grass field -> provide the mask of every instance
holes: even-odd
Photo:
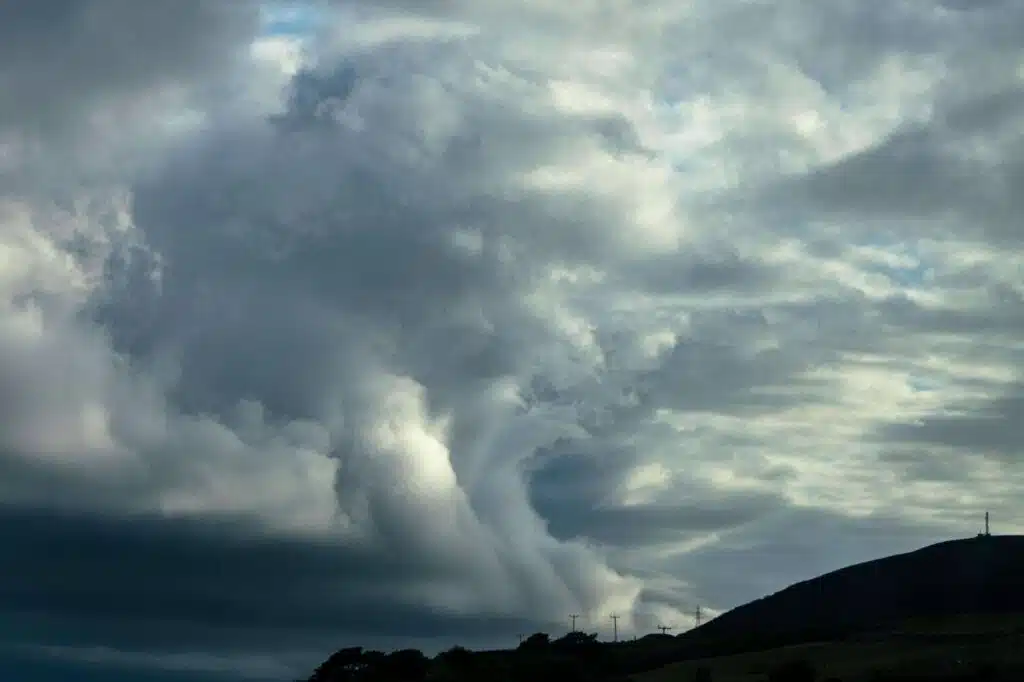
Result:
[[[906,623],[892,630],[845,641],[802,645],[744,654],[684,662],[633,677],[634,682],[688,682],[694,679],[698,667],[711,669],[713,682],[759,682],[768,678],[768,671],[781,664],[797,659],[807,660],[816,668],[819,681],[834,678],[847,682],[871,681],[877,672],[899,676],[920,676],[929,679],[955,679],[989,664],[1002,673],[996,680],[1024,681],[1024,618],[1016,616],[987,617],[973,616],[935,622],[920,620]]]

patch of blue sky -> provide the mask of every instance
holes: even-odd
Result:
[[[913,375],[908,378],[907,383],[910,389],[915,393],[922,393],[934,391],[943,387],[944,383],[936,379],[921,375]]]
[[[261,10],[261,32],[263,36],[289,36],[300,37],[310,35],[315,31],[321,16],[319,10],[310,2],[274,2],[265,4]]]
[[[876,261],[867,267],[872,271],[884,275],[897,285],[910,288],[916,288],[926,286],[932,269],[926,258],[913,242],[903,241],[896,241],[879,237],[860,243],[861,246],[887,251],[900,258],[890,262],[884,262]]]

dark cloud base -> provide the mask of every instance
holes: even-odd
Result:
[[[520,620],[464,618],[389,599],[387,583],[397,585],[418,575],[422,568],[407,562],[406,557],[362,554],[330,545],[259,536],[232,528],[230,522],[160,520],[154,518],[118,519],[54,513],[46,510],[4,509],[0,511],[0,539],[11,553],[3,565],[0,586],[6,632],[28,633],[36,622],[49,633],[52,644],[170,649],[245,646],[261,641],[269,646],[287,644],[301,649],[307,643],[383,635],[416,639],[467,639],[509,636],[531,625]],[[66,631],[50,629],[61,622]]]

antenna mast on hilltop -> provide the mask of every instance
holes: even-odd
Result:
[[[695,627],[700,627],[702,620],[702,611],[700,606],[697,606],[695,612]]]
[[[656,628],[660,630],[662,635],[666,634],[668,630],[672,630],[674,628],[671,626],[666,626],[660,625]]]
[[[613,642],[618,642],[618,633],[617,622],[620,616],[616,615],[612,615],[611,618],[613,621]]]
[[[984,526],[983,531],[978,533],[977,538],[985,538],[990,537],[990,516],[988,511],[986,510],[984,520]]]
[[[576,620],[580,617],[579,614],[570,614],[571,624],[571,632],[576,633]]]

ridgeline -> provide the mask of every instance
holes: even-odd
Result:
[[[339,651],[318,668],[308,682],[424,682],[429,679],[438,682],[608,682],[645,678],[653,680],[770,680],[774,682],[810,682],[817,678],[813,664],[798,657],[800,651],[813,652],[819,668],[823,661],[853,656],[851,647],[882,643],[888,662],[917,657],[910,669],[889,670],[876,666],[861,675],[855,666],[841,667],[848,680],[1024,680],[1024,618],[1016,617],[1024,612],[1024,537],[980,535],[976,538],[944,542],[911,552],[853,565],[791,586],[739,607],[679,636],[651,635],[631,642],[598,642],[596,636],[577,632],[553,641],[541,632],[529,637],[516,650],[473,652],[457,647],[431,659],[414,649],[387,654],[354,648]],[[770,651],[787,652],[772,663],[734,675],[711,677],[715,669],[730,670],[729,659]],[[973,652],[969,671],[963,666],[969,642],[985,642],[985,654]],[[1003,649],[1021,652],[1019,663]],[[699,663],[672,666],[686,661]]]

